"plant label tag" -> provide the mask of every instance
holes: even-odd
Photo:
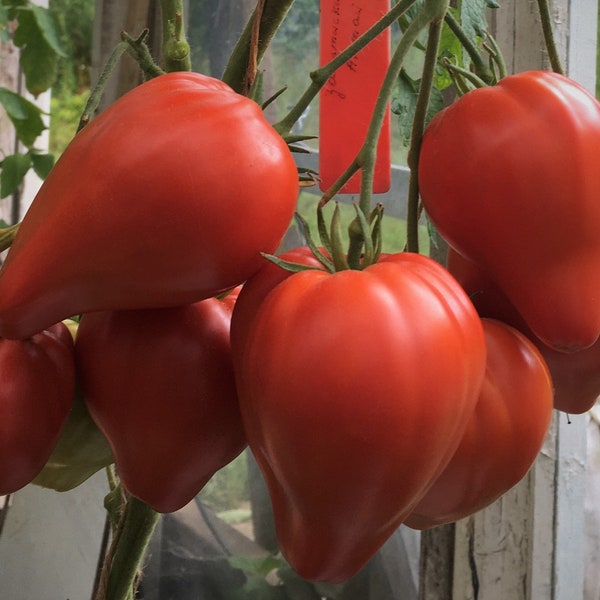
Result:
[[[390,61],[390,28],[387,29],[338,69],[329,79],[321,90],[319,100],[319,166],[320,186],[323,191],[327,190],[350,165],[363,145],[378,95]],[[324,65],[334,58],[390,10],[390,0],[320,0],[320,64]],[[391,186],[390,112],[388,108],[378,143],[373,189],[373,193],[385,193]],[[361,174],[359,170],[342,189],[341,193],[356,193],[360,192]]]

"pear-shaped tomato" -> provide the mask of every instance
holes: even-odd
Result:
[[[24,338],[63,318],[91,311],[166,307],[196,302],[242,283],[262,265],[261,252],[274,253],[292,218],[298,194],[297,167],[285,142],[264,118],[261,108],[253,101],[232,91],[225,83],[193,72],[168,73],[142,84],[119,99],[75,136],[42,186],[25,217],[0,273],[0,336]]]
[[[486,507],[519,482],[531,467],[540,451],[551,421],[553,407],[551,378],[543,358],[532,342],[517,330],[499,321],[483,319],[487,356],[485,377],[476,407],[454,456],[405,522],[410,527],[424,529],[461,519]]]
[[[445,269],[428,258],[413,253],[388,256],[361,271],[347,270],[333,274],[316,269],[274,278],[270,293],[263,283],[255,287],[250,280],[239,296],[239,306],[257,306],[252,317],[249,311],[234,316],[232,338],[238,376],[240,405],[250,446],[265,477],[272,500],[278,538],[282,553],[303,578],[342,582],[360,569],[401,523],[453,455],[475,405],[485,368],[485,347],[480,319],[465,293]],[[262,303],[248,296],[257,293]]]
[[[229,334],[232,306],[231,298],[223,301],[212,298],[194,304],[171,308],[130,311],[103,311],[82,316],[76,339],[76,353],[83,394],[91,415],[108,440],[113,452],[118,473],[125,488],[134,496],[161,512],[173,512],[193,499],[214,473],[238,455],[246,444],[239,412],[230,348]]]
[[[435,116],[425,132],[419,160],[419,183],[424,206],[439,232],[453,247],[488,273],[505,294],[537,337],[555,349],[573,351],[591,346],[600,336],[600,170],[597,165],[600,154],[600,103],[582,86],[559,74],[541,71],[528,71],[504,78],[497,85],[469,92]]]
[[[10,494],[28,484],[42,469],[55,447],[73,404],[75,381],[75,366],[72,337],[64,323],[58,323],[27,340],[0,340],[0,495]]]
[[[536,337],[504,294],[492,280],[476,265],[450,249],[448,253],[447,267],[450,272],[464,288],[471,298],[480,316],[498,319],[514,327],[526,335],[535,345],[542,355],[550,371],[554,390],[554,407],[566,413],[579,414],[586,412],[594,405],[600,395],[600,341],[596,341],[590,348],[570,353],[562,352],[549,347]]]

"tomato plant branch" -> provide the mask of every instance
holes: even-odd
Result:
[[[490,55],[491,66],[494,71],[494,78],[498,81],[508,75],[508,69],[502,52],[495,38],[488,32],[486,32],[486,40],[483,45]]]
[[[190,46],[186,39],[183,17],[183,0],[161,0],[162,19],[163,29],[163,52],[165,63],[166,71],[170,72],[177,71],[187,71],[191,70]]]
[[[460,24],[451,12],[448,10],[444,18],[446,23],[457,38],[469,56],[473,65],[475,74],[488,85],[494,83],[494,73],[486,63],[476,46],[463,29]]]
[[[91,120],[99,105],[107,82],[124,53],[128,51],[136,61],[144,73],[146,79],[152,78],[165,73],[153,60],[148,47],[145,41],[149,32],[146,28],[137,38],[133,38],[126,32],[121,32],[121,41],[113,50],[100,74],[97,82],[91,92],[79,122],[77,133]]]
[[[100,102],[107,81],[116,66],[123,55],[127,51],[128,45],[123,39],[113,50],[100,74],[98,81],[92,89],[78,125],[77,131],[79,131],[90,121]],[[147,29],[141,36],[147,36]]]
[[[247,69],[244,78],[244,82],[242,92],[245,95],[249,95],[256,81],[258,69],[258,54],[260,35],[260,25],[266,0],[258,0],[252,19],[252,24],[250,38],[250,44]]]
[[[362,168],[361,189],[358,207],[364,215],[370,214],[372,199],[372,189],[375,165],[377,143],[389,102],[407,54],[418,38],[423,29],[433,22],[443,19],[448,6],[448,0],[428,0],[422,7],[406,29],[395,50],[381,88],[372,116],[364,143],[353,162]],[[351,267],[359,255],[364,242],[361,235],[351,235],[357,228],[350,227],[350,242],[348,254]],[[324,204],[331,196],[331,189],[326,191],[321,201]],[[346,181],[341,178],[332,187],[340,189]],[[348,171],[342,176],[347,177]]]
[[[384,16],[333,59],[331,61],[310,73],[311,82],[300,98],[284,118],[274,125],[275,129],[282,135],[287,134],[318,94],[329,78],[343,65],[394,22],[413,5],[416,0],[401,0]],[[357,170],[353,166],[352,173]]]
[[[407,216],[407,251],[419,253],[418,225],[419,212],[418,164],[422,141],[435,73],[443,23],[441,19],[435,19],[430,23],[428,39],[423,70],[411,133],[411,141],[407,157],[407,165],[410,170]]]
[[[537,0],[538,7],[540,15],[541,22],[544,39],[550,62],[553,71],[563,75],[565,72],[560,59],[554,36],[551,13],[548,0]]]
[[[149,31],[146,28],[138,38],[133,38],[125,32],[121,33],[122,40],[128,44],[127,50],[136,61],[141,69],[146,80],[162,75],[164,72],[155,62],[145,41]]]
[[[270,43],[294,1],[295,0],[265,0],[263,6],[258,6],[251,16],[244,30],[238,40],[221,79],[239,93],[243,93],[248,66],[252,60],[256,60],[256,64],[259,64]],[[260,20],[258,40],[255,57],[251,57],[251,43],[257,10],[260,10]]]
[[[448,58],[442,59],[442,63],[449,72],[455,83],[458,93],[462,95],[474,88],[481,88],[489,85],[474,73],[451,62]],[[468,84],[472,85],[471,89]]]
[[[96,600],[128,600],[134,596],[134,590],[145,555],[146,550],[160,515],[146,504],[133,497],[129,497],[124,510],[123,517],[109,552],[108,571],[106,577],[105,595],[98,596]]]

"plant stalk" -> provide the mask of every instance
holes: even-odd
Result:
[[[548,0],[537,0],[537,1],[545,44],[549,57],[552,70],[557,73],[561,74],[565,74],[556,44],[554,34],[550,8]]]
[[[365,141],[357,156],[357,161],[363,168],[359,206],[364,215],[368,215],[371,209],[372,187],[376,153],[376,145],[388,106],[389,101],[395,86],[407,54],[419,36],[422,30],[433,21],[442,19],[448,6],[448,0],[426,0],[423,6],[409,26],[400,40],[392,58],[381,88],[371,120]]]
[[[430,22],[429,33],[421,82],[419,90],[411,134],[411,141],[407,157],[407,163],[410,170],[407,216],[407,251],[419,253],[418,225],[419,217],[419,197],[418,174],[419,158],[422,141],[435,73],[443,23],[442,19],[435,19]]]
[[[147,547],[159,518],[159,514],[143,502],[130,496],[124,508],[124,512],[103,566],[102,583],[101,588],[95,600],[130,600],[135,597],[135,592]]]
[[[243,93],[247,83],[246,78],[249,64],[253,61],[259,64],[274,36],[294,1],[295,0],[265,0],[264,3],[259,0],[257,8],[251,16],[244,30],[238,40],[221,79],[239,93]],[[260,11],[258,44],[255,50],[255,55],[251,56],[251,44],[257,11]]]
[[[163,52],[165,63],[165,68],[167,72],[181,71],[191,71],[191,66],[190,47],[185,34],[183,0],[161,0],[161,4],[163,31]]]
[[[465,33],[460,24],[451,12],[447,10],[444,19],[467,53],[473,64],[475,75],[489,85],[494,84],[494,73],[486,63],[482,56],[473,42]]]

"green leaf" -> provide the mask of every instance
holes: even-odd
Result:
[[[486,9],[498,4],[490,0],[462,0],[461,7],[461,24],[467,36],[474,41],[479,37],[481,37],[482,33],[488,29],[486,14]]]
[[[408,147],[412,132],[412,125],[414,118],[420,81],[410,78],[406,72],[402,71],[398,81],[398,95],[392,102],[392,112],[397,115],[403,144]],[[443,98],[440,90],[434,87],[432,91],[426,119],[427,124],[433,116],[443,108]]]
[[[10,38],[9,34],[8,27],[9,18],[7,8],[2,4],[0,4],[0,41],[4,42],[8,42]]]
[[[50,154],[42,154],[35,152],[30,152],[30,156],[33,170],[41,179],[45,179],[48,176],[54,165],[55,161],[54,155]]]
[[[6,88],[0,87],[0,103],[4,108],[15,128],[18,137],[23,144],[28,147],[32,146],[37,138],[46,128],[42,118],[42,111],[32,103],[19,95]]]
[[[47,8],[40,6],[32,5],[31,10],[37,24],[40,33],[52,51],[60,57],[67,58],[67,53],[61,44],[58,26],[53,16]]]
[[[16,153],[5,157],[1,163],[2,169],[0,173],[0,198],[4,198],[14,193],[18,188],[31,165],[31,158],[29,154]]]
[[[408,147],[410,140],[412,125],[412,118],[414,115],[417,99],[418,89],[415,80],[409,77],[403,69],[398,80],[398,96],[392,100],[391,111],[398,116],[398,121],[403,144]]]
[[[22,49],[20,63],[25,75],[26,85],[29,92],[36,96],[50,88],[56,80],[58,72],[59,58],[65,54],[60,44],[56,24],[47,9],[37,6],[32,6],[18,9],[18,26],[14,35],[14,43]]]
[[[438,58],[448,58],[460,66],[464,66],[463,61],[463,49],[462,45],[456,36],[452,31],[446,22],[444,21],[438,54]],[[435,75],[434,86],[441,91],[451,86],[454,83],[447,69],[438,64]],[[459,20],[456,9],[448,9],[454,14],[456,19]]]

